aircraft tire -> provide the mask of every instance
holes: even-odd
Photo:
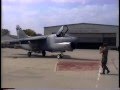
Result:
[[[45,57],[46,56],[46,52],[44,51],[42,51],[42,56]]]
[[[63,55],[59,54],[57,56],[58,59],[62,58],[62,56]]]
[[[31,57],[31,52],[28,52],[28,57]]]

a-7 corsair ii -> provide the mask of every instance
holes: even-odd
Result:
[[[77,40],[77,38],[72,36],[70,36],[66,34],[68,30],[68,26],[64,25],[66,26],[61,26],[57,33],[55,34],[48,35],[38,36],[33,37],[27,36],[23,30],[21,29],[19,25],[17,25],[16,28],[18,39],[10,41],[9,41],[10,43],[19,42],[20,45],[22,49],[28,50],[28,56],[30,57],[32,52],[38,53],[42,53],[42,56],[45,56],[46,55],[46,51],[53,52],[59,52],[61,53],[57,55],[57,58],[62,58],[63,56],[63,52],[68,51],[73,51],[74,48],[75,50],[75,44]]]

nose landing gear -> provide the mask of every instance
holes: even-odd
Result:
[[[58,59],[63,58],[63,52],[60,53],[62,54],[58,54],[57,57]]]

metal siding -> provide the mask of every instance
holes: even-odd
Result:
[[[79,37],[79,40],[77,41],[82,42],[86,42],[91,43],[89,42],[96,43],[101,43],[103,40],[103,38],[99,38],[89,37]]]
[[[116,26],[111,26],[105,25],[107,26],[103,25],[104,26],[100,25],[93,25],[89,24],[91,25],[85,24],[80,24],[74,25],[76,24],[72,25],[68,25],[69,30],[68,33],[75,33],[73,32],[80,33],[116,33],[118,31],[118,27]],[[45,27],[44,30],[44,34],[47,35],[52,33],[53,31],[54,33],[57,32],[60,27],[61,26],[55,26],[53,27]]]
[[[115,36],[116,40],[116,45],[119,46],[119,37],[118,39],[119,35],[118,33],[119,31],[118,26],[112,25],[107,25],[91,24],[82,23],[80,24],[69,24],[68,27],[69,29],[68,34],[72,34],[70,35],[80,37],[79,40],[81,42],[96,42],[100,43],[98,42],[103,42],[103,39],[107,37],[114,38]],[[44,34],[47,35],[54,33],[56,33],[58,30],[62,25],[60,25],[58,26],[45,27],[44,30]]]

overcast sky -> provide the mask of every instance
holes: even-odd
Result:
[[[20,25],[22,29],[29,29],[29,28],[34,30],[38,33],[42,33],[43,34],[44,27],[49,26],[61,25],[65,24],[84,23],[94,23],[101,24],[114,25],[118,25],[119,21],[118,20],[119,17],[118,16],[119,11],[118,8],[118,0],[2,0],[2,28],[7,29],[9,29],[11,33],[12,34],[16,35],[16,25]]]

